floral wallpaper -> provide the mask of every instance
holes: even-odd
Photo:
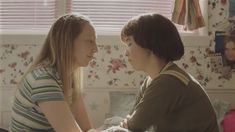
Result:
[[[124,50],[124,45],[119,44],[115,45],[99,45],[99,52],[96,57],[90,64],[87,68],[84,68],[84,87],[95,88],[132,88],[139,87],[143,80],[145,76],[142,72],[142,74],[138,72],[134,72],[132,68],[128,62],[127,59],[124,54],[125,48]]]
[[[235,23],[228,20],[229,12],[229,0],[224,0],[224,2],[223,2],[219,0],[209,0],[208,5],[209,8],[208,9],[209,15],[208,13],[209,27],[209,33],[208,33],[211,39],[210,45],[209,46],[206,50],[207,57],[211,60],[210,54],[215,52],[215,32],[218,31],[231,31],[235,29]],[[213,87],[228,89],[235,89],[235,73],[233,72],[228,73],[227,76],[225,76],[215,71],[213,71],[212,66],[213,63],[208,63],[210,64],[208,68],[208,71],[210,68],[211,74],[209,77],[210,77],[210,81],[208,83],[209,87]],[[229,73],[229,78],[228,76]]]
[[[100,43],[99,48],[99,52],[94,60],[90,64],[87,68],[84,68],[84,85],[88,87],[126,87],[130,88],[133,87],[138,87],[141,83],[145,76],[143,73],[134,72],[132,68],[128,62],[124,54],[124,45],[119,44],[120,42],[105,44]],[[218,86],[226,86],[234,78],[227,79],[222,77],[218,74],[212,72],[210,60],[210,53],[214,53],[214,32],[221,29],[221,25],[227,22],[227,15],[228,5],[221,4],[219,0],[211,0],[208,2],[209,10],[209,35],[211,39],[209,47],[186,47],[185,49],[186,53],[181,61],[177,62],[180,66],[192,74],[200,81],[202,85],[207,86],[212,84],[209,84],[215,80],[219,84],[216,86],[212,83],[214,88]],[[40,46],[36,45],[21,45],[5,44],[1,44],[0,47],[0,85],[15,85],[19,80],[29,65],[33,60],[37,53]],[[231,27],[232,23],[228,26]]]
[[[4,86],[15,85],[17,84],[24,73],[33,60],[34,56],[38,53],[38,50],[39,46],[35,45],[18,45],[6,44],[2,44],[4,45],[0,45],[0,86]]]

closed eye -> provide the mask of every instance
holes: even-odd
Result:
[[[95,41],[91,40],[87,40],[85,41],[91,44],[95,43]]]
[[[94,41],[92,40],[88,41],[91,43],[94,43]]]

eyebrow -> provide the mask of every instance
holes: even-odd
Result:
[[[97,37],[96,36],[90,35],[85,35],[84,37],[88,39],[92,39]]]

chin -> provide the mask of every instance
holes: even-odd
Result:
[[[83,63],[82,67],[86,67],[90,64],[88,63],[84,64]]]
[[[79,62],[78,67],[87,67],[89,64],[89,62],[82,62],[84,63],[80,63]]]

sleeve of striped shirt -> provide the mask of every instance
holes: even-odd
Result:
[[[64,97],[62,89],[57,82],[57,80],[51,76],[45,75],[41,75],[43,76],[38,76],[36,77],[30,76],[33,77],[29,80],[33,80],[31,84],[31,97],[32,101],[36,103],[44,101],[59,101],[64,100]]]

